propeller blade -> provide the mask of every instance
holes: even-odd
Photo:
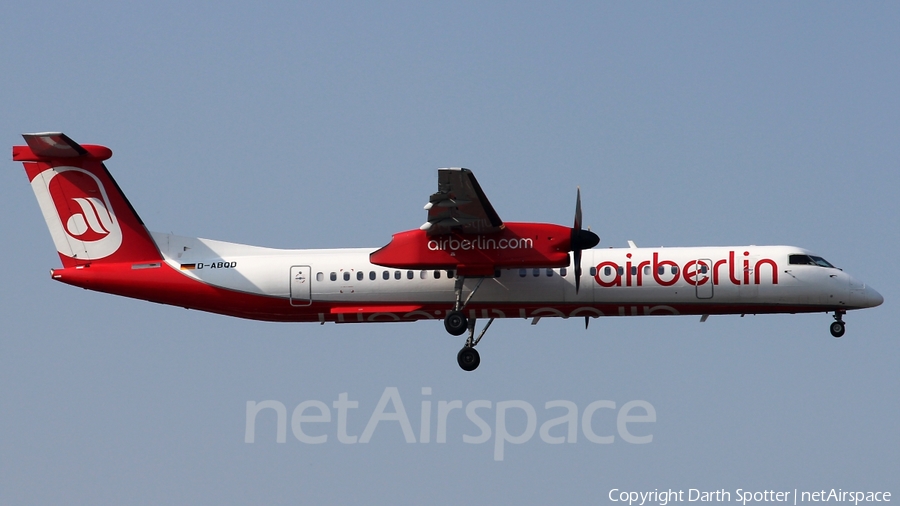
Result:
[[[578,293],[580,288],[581,266],[581,249],[576,247],[576,242],[578,238],[578,234],[582,228],[582,212],[581,205],[580,186],[578,186],[577,190],[575,216],[571,242],[574,253],[575,285],[576,294]]]
[[[585,328],[587,331],[589,324],[590,318],[589,316],[585,316]]]
[[[573,253],[574,261],[575,285],[576,295],[579,291],[580,287],[580,278],[582,273],[581,266],[581,258],[582,254],[581,249],[575,249]]]
[[[575,215],[574,226],[575,229],[580,231],[582,228],[582,211],[581,207],[580,186],[577,189],[577,194]]]
[[[576,205],[575,214],[574,225],[571,231],[570,246],[573,256],[575,279],[575,289],[577,294],[580,289],[580,279],[582,272],[581,264],[582,254],[582,250],[592,248],[598,244],[600,240],[599,237],[589,230],[582,230],[582,213],[580,187],[577,187]]]

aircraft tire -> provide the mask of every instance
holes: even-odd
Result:
[[[836,322],[831,323],[830,328],[831,335],[836,338],[839,338],[843,336],[845,332],[845,326],[844,322],[838,321],[834,321]]]
[[[476,349],[465,345],[458,353],[457,358],[459,366],[465,371],[473,371],[480,365],[480,355]]]
[[[462,312],[458,311],[450,311],[444,319],[445,330],[452,335],[459,336],[465,333],[468,328],[468,320]]]

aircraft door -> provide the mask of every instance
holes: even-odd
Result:
[[[711,299],[713,295],[712,268],[713,264],[710,259],[697,259],[694,267],[695,273],[693,279],[693,284],[695,285],[696,297],[699,299]]]
[[[310,266],[292,266],[290,269],[290,304],[293,306],[307,306],[311,305],[311,270]]]

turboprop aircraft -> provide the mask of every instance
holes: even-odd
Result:
[[[438,189],[426,203],[427,221],[417,229],[396,233],[387,245],[378,249],[276,249],[149,232],[103,163],[113,155],[110,149],[96,145],[80,145],[61,133],[23,134],[27,146],[13,146],[13,159],[23,164],[64,267],[50,270],[53,279],[79,287],[144,300],[249,319],[288,322],[366,322],[440,320],[451,335],[469,334],[456,360],[466,372],[477,368],[481,359],[476,347],[495,318],[530,318],[533,324],[545,317],[584,318],[586,328],[591,318],[605,316],[682,315],[745,314],[829,312],[835,317],[829,328],[835,338],[845,333],[843,317],[848,310],[879,306],[884,300],[878,292],[809,251],[793,246],[752,246],[671,248],[638,248],[629,240],[629,248],[591,249],[600,242],[596,233],[583,229],[579,189],[576,200],[574,226],[502,221],[469,169],[438,169]],[[478,317],[488,321],[476,339],[475,330]]]

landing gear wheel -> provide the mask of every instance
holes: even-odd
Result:
[[[845,325],[843,321],[836,321],[830,324],[830,331],[833,337],[838,338],[842,337],[845,332]]]
[[[458,353],[457,358],[459,366],[466,371],[473,371],[480,365],[480,355],[476,349],[465,345]]]
[[[444,319],[445,330],[452,335],[459,336],[465,333],[468,328],[468,320],[461,311],[450,311]]]

